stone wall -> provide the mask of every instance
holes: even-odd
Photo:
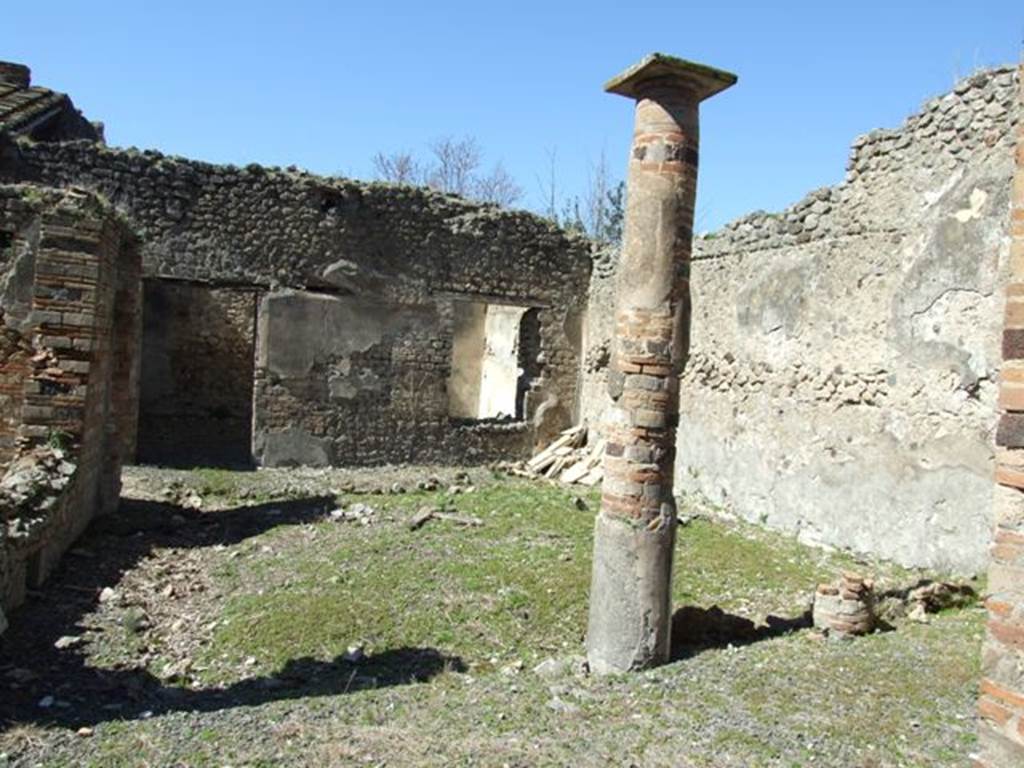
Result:
[[[109,207],[87,192],[0,185],[0,230],[9,246],[0,255],[0,304],[4,335],[3,394],[0,411],[4,439],[0,483],[0,608],[9,608],[23,601],[26,587],[38,586],[94,515],[110,510],[119,497],[121,464],[133,453],[137,395],[140,310],[140,261],[135,238]]]
[[[676,484],[682,492],[698,492],[744,518],[797,533],[802,540],[879,555],[905,564],[972,572],[984,567],[990,505],[991,450],[1001,281],[1007,254],[1006,218],[1014,126],[1021,120],[1013,69],[984,72],[959,83],[952,92],[929,102],[898,129],[873,132],[855,141],[844,183],[821,189],[779,214],[754,213],[695,241],[691,275],[693,310],[690,357],[682,382]],[[609,303],[612,267],[598,263],[590,299],[584,411],[595,422],[604,408],[602,387],[609,329],[601,308]]]
[[[988,623],[982,658],[983,672],[979,703],[980,725],[980,753],[975,764],[979,768],[1007,768],[1024,764],[1024,123],[1019,123],[1017,131],[1016,174],[1012,189],[1011,240],[1002,341],[1002,365],[999,378],[999,406],[1002,412],[996,436],[997,454],[994,523],[989,574]],[[1019,101],[1024,107],[1024,91],[1022,87]]]
[[[262,294],[259,324],[268,329],[266,352],[257,359],[253,447],[264,464],[316,458],[317,463],[378,463],[388,461],[474,461],[522,455],[569,423],[576,416],[582,321],[590,271],[589,244],[528,213],[503,210],[416,188],[321,178],[293,170],[219,166],[81,142],[57,144],[10,142],[0,149],[0,179],[83,185],[104,195],[124,213],[142,237],[145,276],[205,283],[212,289],[241,288]],[[452,373],[453,302],[467,301],[536,309],[539,339],[521,418],[468,420],[450,416],[444,389]],[[311,324],[311,317],[331,318],[333,338],[322,342],[305,338],[324,334]],[[303,374],[275,362],[293,354],[305,354]],[[351,311],[362,307],[370,332]],[[196,417],[212,406],[206,401],[196,403]],[[147,397],[142,421],[152,417]],[[147,320],[147,340],[156,332]]]

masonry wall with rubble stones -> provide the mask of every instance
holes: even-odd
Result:
[[[38,145],[20,141],[0,153],[0,177],[58,185],[77,184],[100,192],[125,214],[142,237],[145,277],[195,281],[213,288],[241,288],[260,292],[262,311],[282,313],[277,319],[260,317],[261,326],[271,333],[265,355],[257,356],[253,444],[257,460],[265,464],[320,463],[378,463],[396,461],[479,461],[523,455],[573,419],[576,409],[583,311],[590,270],[589,244],[528,213],[502,210],[415,188],[323,178],[292,170],[220,166],[82,142]],[[530,386],[524,420],[471,421],[449,418],[444,393],[451,368],[454,302],[468,300],[539,308],[539,372]],[[334,338],[327,342],[315,323],[332,322]],[[372,306],[384,311],[360,315],[354,310]]]
[[[138,379],[141,262],[134,237],[109,207],[88,193],[10,185],[0,186],[0,228],[7,246],[0,253],[0,304],[5,342],[2,369],[4,389],[0,405],[3,428],[3,452],[0,456],[0,608],[8,609],[22,602],[27,588],[38,586],[92,518],[113,508],[119,496],[121,464],[133,453]]]
[[[1022,121],[1017,128],[1016,172],[1011,193],[1012,202],[1010,216],[1011,239],[1004,311],[998,403],[1001,412],[995,441],[997,454],[992,543],[988,585],[988,621],[982,656],[983,677],[979,701],[980,728],[979,753],[975,764],[980,768],[1005,768],[1024,764],[1024,125]],[[1024,105],[1023,86],[1020,92],[1020,104]]]
[[[1000,308],[1008,244],[1006,216],[1012,167],[1013,128],[1021,120],[1014,69],[996,69],[963,80],[949,93],[929,102],[897,129],[874,131],[853,143],[846,179],[838,186],[817,190],[780,214],[754,213],[695,241],[691,269],[693,304],[690,356],[682,381],[676,480],[677,490],[700,493],[746,519],[799,534],[803,540],[881,556],[907,564],[975,573],[986,565]],[[614,259],[595,268],[585,357],[584,414],[597,423],[605,403],[602,391],[609,330],[603,307],[611,304]]]

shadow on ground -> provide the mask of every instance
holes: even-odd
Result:
[[[79,648],[56,649],[57,639],[83,633],[82,620],[95,610],[101,589],[118,584],[122,574],[159,547],[194,548],[234,544],[278,526],[302,524],[322,519],[335,504],[329,496],[240,507],[220,512],[201,512],[166,503],[125,499],[116,513],[96,520],[41,591],[32,594],[27,604],[13,613],[11,629],[0,640],[0,731],[16,723],[56,724],[75,728],[109,720],[131,719],[175,711],[212,711],[279,700],[344,694],[371,687],[385,687],[425,681],[447,670],[464,671],[463,661],[430,648],[398,648],[371,655],[354,664],[339,657],[330,662],[306,657],[292,660],[273,675],[250,678],[222,688],[193,689],[166,684],[144,669],[99,669],[91,666]]]
[[[717,606],[707,608],[686,605],[676,610],[672,618],[672,659],[676,660],[692,656],[704,650],[747,645],[812,627],[812,616],[810,610],[796,617],[788,618],[769,615],[764,625],[757,625],[750,619],[725,612]]]

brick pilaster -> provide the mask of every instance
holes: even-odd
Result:
[[[1006,291],[999,397],[999,420],[996,435],[996,485],[993,508],[993,532],[989,578],[988,619],[983,651],[983,674],[978,705],[979,719],[979,753],[974,764],[980,768],[1007,768],[1024,765],[1024,126],[1023,122],[1018,125],[1015,174],[1011,192],[1009,281]],[[1024,104],[1024,77],[1021,77],[1021,99]]]

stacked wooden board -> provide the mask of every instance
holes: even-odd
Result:
[[[601,461],[604,448],[604,440],[598,440],[588,446],[586,426],[580,425],[563,431],[556,440],[524,464],[521,474],[532,477],[542,477],[567,483],[594,486],[601,482],[603,476]]]

